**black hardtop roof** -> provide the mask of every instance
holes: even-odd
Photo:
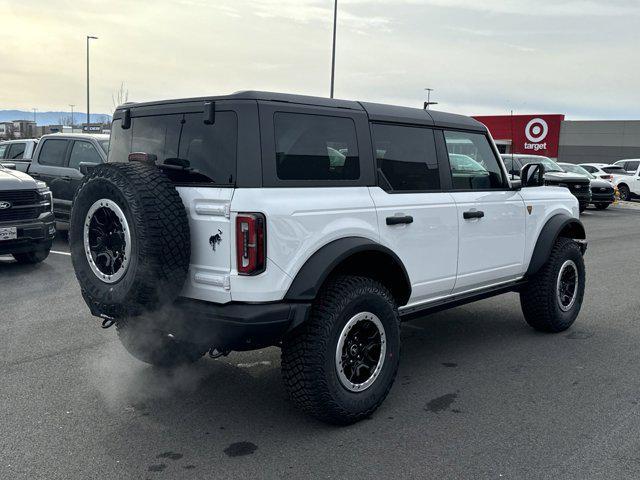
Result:
[[[120,117],[123,110],[128,109],[134,110],[141,107],[159,107],[164,105],[169,106],[179,104],[201,103],[207,101],[239,100],[270,101],[304,105],[346,109],[366,112],[371,120],[385,122],[417,124],[469,130],[486,131],[486,127],[481,123],[470,117],[438,111],[384,104],[302,95],[259,91],[241,91],[229,95],[200,97],[125,104],[119,106],[114,115],[114,119]]]

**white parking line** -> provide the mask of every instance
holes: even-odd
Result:
[[[52,253],[67,256],[71,256],[71,254],[66,252],[57,251],[51,250],[50,253]]]

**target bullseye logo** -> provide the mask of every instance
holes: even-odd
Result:
[[[541,118],[532,118],[527,124],[525,128],[525,134],[528,140],[533,143],[538,143],[545,139],[548,133],[548,125],[546,121]]]

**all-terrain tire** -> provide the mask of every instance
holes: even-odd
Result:
[[[371,415],[383,402],[392,386],[398,369],[400,349],[400,327],[397,307],[394,299],[386,287],[370,278],[355,276],[340,276],[329,281],[314,302],[308,320],[295,330],[284,340],[282,350],[282,372],[283,380],[290,397],[299,408],[324,422],[341,425],[351,424]],[[336,363],[336,352],[343,330],[349,321],[362,312],[369,312],[378,317],[384,328],[386,340],[386,350],[380,372],[371,385],[364,390],[355,392],[347,389],[340,380]]]
[[[43,262],[48,257],[50,252],[50,248],[46,248],[46,249],[31,251],[32,252],[15,253],[12,255],[17,262],[23,264],[35,264]]]
[[[568,329],[574,322],[580,311],[583,300],[585,287],[585,269],[583,257],[578,245],[573,239],[560,237],[554,246],[549,258],[539,271],[529,281],[520,293],[520,302],[525,319],[530,326],[539,331],[557,333]],[[577,270],[577,277],[578,283],[574,302],[570,308],[565,311],[561,307],[557,292],[559,275],[563,266],[568,261],[573,262]]]
[[[154,310],[175,300],[187,277],[190,258],[190,234],[187,214],[180,196],[172,183],[159,169],[151,165],[133,163],[111,163],[98,166],[85,176],[75,196],[71,216],[69,238],[73,264],[83,297],[93,313],[107,315],[114,318],[123,318]],[[84,248],[84,228],[89,210],[96,202],[103,199],[113,202],[122,210],[129,226],[131,250],[128,266],[122,277],[114,283],[108,283],[100,279],[91,268]]]
[[[154,318],[150,314],[136,317],[119,319],[116,323],[118,336],[122,344],[129,353],[140,361],[159,367],[167,368],[194,363],[206,353],[207,349],[201,346],[179,340],[159,328]]]
[[[607,209],[608,208],[610,204],[608,203],[596,203],[595,205],[596,209],[601,210]]]

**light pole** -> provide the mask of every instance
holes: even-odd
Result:
[[[336,42],[337,18],[337,0],[334,0],[334,11],[333,34],[332,58],[331,75],[331,81],[330,94],[330,98],[334,98],[334,88],[335,66]]]
[[[69,104],[69,105],[71,109],[71,125],[73,131],[74,121],[74,110],[75,104]]]
[[[94,39],[98,39],[98,37],[92,36],[86,36],[86,51],[87,63],[86,61],[87,67],[87,121],[86,119],[87,126],[90,122],[90,92],[89,69],[89,46],[90,40]]]
[[[37,109],[38,108],[32,108],[34,116],[34,123],[38,124],[37,123],[36,115]]]
[[[425,88],[425,92],[426,90],[427,92],[428,97],[426,102],[424,102],[424,109],[427,110],[428,110],[430,105],[436,105],[439,103],[437,102],[431,102],[430,99],[431,92],[435,90],[432,88]]]

